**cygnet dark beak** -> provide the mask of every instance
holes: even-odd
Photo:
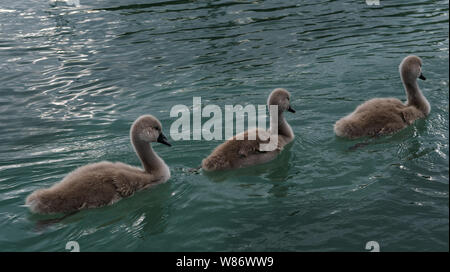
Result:
[[[419,79],[426,80],[426,77],[421,73],[419,77]]]
[[[293,113],[297,112],[290,106],[289,105],[288,111]]]
[[[157,138],[157,142],[164,144],[170,147],[171,145],[167,140],[167,139],[163,133],[160,133],[159,137]]]

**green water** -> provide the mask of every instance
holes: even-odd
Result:
[[[46,1],[12,1],[0,0],[0,251],[65,251],[67,241],[78,241],[81,251],[365,251],[366,241],[378,241],[381,251],[449,251],[449,150],[448,146],[449,112],[449,1],[382,1],[380,6],[367,6],[364,1],[219,1],[81,0],[79,8]],[[157,144],[153,147],[171,168],[172,177],[168,182],[107,207],[83,211],[51,224],[42,223],[55,217],[31,214],[24,204],[26,196],[36,189],[50,186],[80,165],[105,160],[140,165],[128,139],[130,125],[140,114],[153,114],[161,120],[166,135],[175,119],[169,116],[171,107],[178,104],[192,105],[192,97],[200,96],[204,105],[264,104],[270,91],[278,86],[290,90],[296,114],[285,114],[296,136],[292,146],[273,162],[262,166],[214,175],[188,172],[188,168],[197,167],[220,141],[172,141],[172,148]],[[423,73],[428,79],[419,83],[432,108],[430,116],[395,135],[372,140],[368,146],[355,150],[348,148],[359,142],[340,139],[333,134],[333,123],[365,100],[375,97],[406,98],[398,73],[398,64],[409,53],[423,58]]]

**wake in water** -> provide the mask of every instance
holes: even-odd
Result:
[[[80,211],[75,211],[63,215],[63,216],[57,218],[53,218],[49,219],[39,220],[36,222],[35,229],[37,231],[41,231],[51,226],[59,223],[65,219],[79,212]]]
[[[368,138],[363,142],[358,143],[348,148],[348,150],[352,151],[357,149],[362,148],[368,145],[373,142],[371,140],[379,138],[382,135],[378,134],[376,134]]]

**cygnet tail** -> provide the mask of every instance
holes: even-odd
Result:
[[[349,138],[351,139],[360,137],[364,135],[363,131],[361,131],[361,129],[354,125],[352,121],[347,118],[349,117],[344,117],[336,122],[334,126],[334,131],[337,136],[342,137]]]
[[[202,161],[202,169],[203,169],[207,171],[213,171],[231,169],[230,161],[224,158],[224,156],[218,155],[213,154],[206,158]]]
[[[57,211],[52,210],[59,205],[53,201],[55,200],[49,192],[48,189],[42,189],[34,192],[27,197],[25,203],[33,213],[37,213],[46,214],[54,212],[59,212]]]

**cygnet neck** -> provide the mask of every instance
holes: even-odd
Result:
[[[162,161],[159,157],[153,150],[150,143],[148,143],[140,139],[135,135],[132,135],[131,140],[133,146],[137,155],[139,158],[144,169],[147,173],[151,173],[157,171],[155,170],[160,169]]]
[[[407,96],[407,106],[413,106],[417,108],[421,111],[426,115],[430,112],[430,107],[429,103],[425,97],[422,93],[419,87],[416,79],[407,80],[405,76],[403,74],[402,76],[402,80]]]
[[[289,138],[293,138],[293,133],[292,129],[285,119],[282,111],[279,111],[278,114],[278,120],[277,120],[271,116],[270,120],[271,124],[270,126],[270,130],[273,131],[272,128],[277,127],[278,127],[278,135],[281,135]]]

